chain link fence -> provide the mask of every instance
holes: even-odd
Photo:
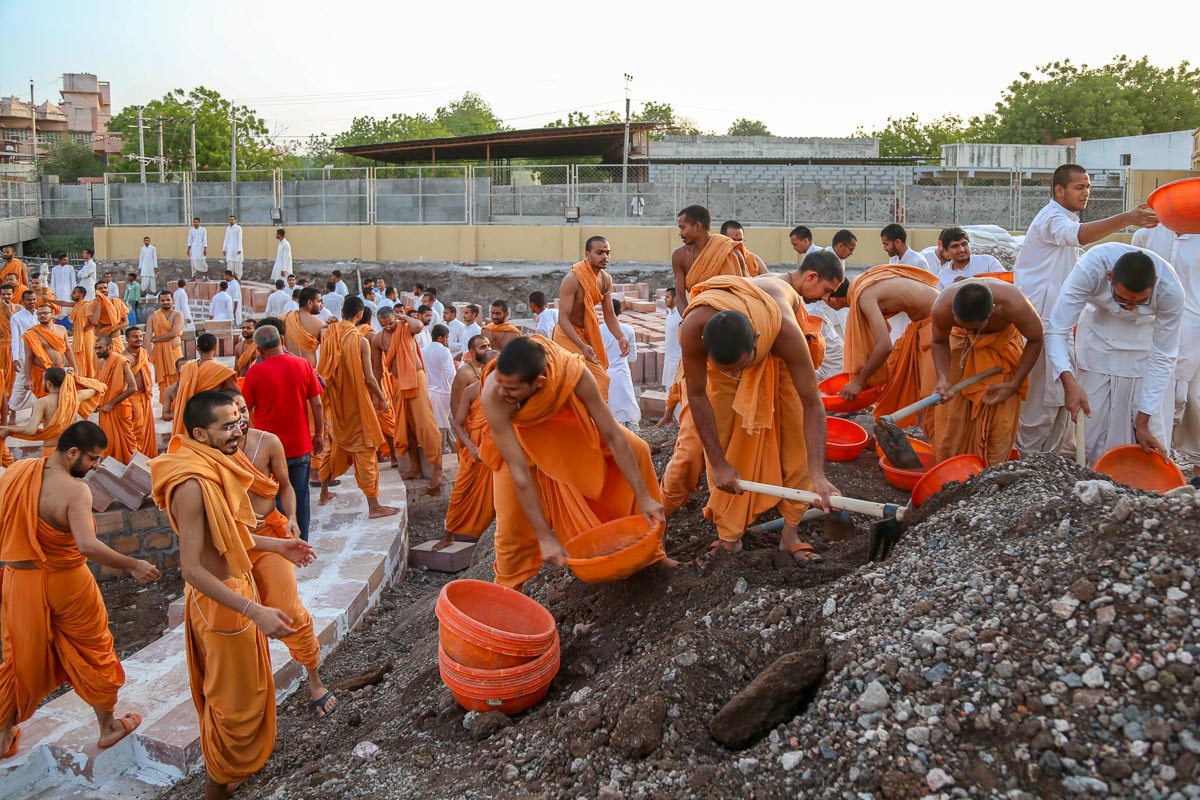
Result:
[[[137,173],[106,175],[103,190],[104,216],[108,225],[187,225],[195,215],[208,224],[223,222],[230,212],[249,225],[364,224],[561,224],[569,218],[592,224],[673,225],[680,208],[695,203],[707,206],[716,221],[734,219],[755,226],[876,226],[898,221],[913,227],[994,224],[1013,230],[1024,229],[1050,198],[1050,174],[1006,173],[983,174],[881,165],[651,164],[628,165],[536,164],[357,167],[239,171],[234,182],[229,172],[167,173],[165,181],[141,184]],[[1084,220],[1111,216],[1128,208],[1129,175],[1112,172],[1095,181]],[[61,209],[82,204],[87,195],[54,199]],[[9,207],[26,201],[0,197]]]
[[[40,187],[37,183],[22,179],[8,180],[0,180],[0,219],[13,219],[38,216],[40,207]]]

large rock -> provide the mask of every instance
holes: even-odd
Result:
[[[818,650],[804,650],[783,655],[767,667],[747,686],[731,698],[709,723],[709,730],[714,739],[731,749],[740,749],[751,745],[777,725],[793,718],[813,687],[820,681],[826,669],[824,653]]]
[[[623,710],[611,736],[611,744],[628,758],[635,759],[644,758],[660,746],[667,712],[667,702],[663,696],[654,694],[632,703]]]

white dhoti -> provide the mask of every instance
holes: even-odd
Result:
[[[450,393],[438,391],[430,389],[428,395],[432,406],[434,419],[437,425],[441,429],[448,429],[451,427],[450,400]]]
[[[155,275],[152,274],[148,275],[142,275],[139,280],[142,293],[144,297],[156,294],[156,279]]]
[[[1172,444],[1175,449],[1181,452],[1194,469],[1200,469],[1200,364],[1198,363],[1189,379],[1184,381],[1182,376],[1177,374],[1176,395],[1177,405],[1181,395],[1183,399],[1183,407],[1176,412]]]
[[[33,405],[36,397],[31,388],[28,389],[24,387],[24,365],[20,364],[16,367],[15,374],[15,378],[12,393],[9,402],[9,408],[14,412],[20,411]]]
[[[1063,387],[1057,375],[1050,376],[1051,367],[1043,350],[1028,377],[1028,395],[1022,405],[1016,445],[1019,451],[1025,454],[1039,452],[1061,452],[1066,442],[1071,419],[1064,405],[1065,399]]]
[[[1077,368],[1076,379],[1087,396],[1092,413],[1086,422],[1086,446],[1088,463],[1092,464],[1107,451],[1117,446],[1134,443],[1134,421],[1137,414],[1142,382],[1142,378],[1122,377]],[[1174,419],[1175,395],[1169,391],[1164,393],[1159,409],[1149,419],[1150,432],[1166,446],[1171,442]]]
[[[669,356],[664,361],[663,371],[661,380],[664,389],[669,390],[676,378],[680,364],[681,359],[677,357]]]
[[[242,258],[226,258],[226,268],[233,273],[236,278],[240,280],[243,275],[243,269],[244,263]]]
[[[623,358],[607,369],[610,380],[608,400],[608,406],[617,422],[624,424],[639,422],[641,418],[640,407],[635,392],[629,367],[628,362]]]
[[[199,273],[208,273],[208,268],[206,258],[202,257],[200,258],[193,258],[190,260],[192,276],[194,276]]]

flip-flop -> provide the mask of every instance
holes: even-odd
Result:
[[[102,750],[108,749],[114,746],[125,738],[140,726],[142,722],[142,717],[135,713],[130,713],[116,719],[125,729],[124,733],[115,741],[107,745],[103,745],[97,742],[97,747]]]
[[[337,700],[331,691],[327,691],[320,699],[311,701],[312,706],[321,712],[318,716],[319,721],[327,718],[336,711],[337,705],[331,710],[327,710],[326,707],[330,700]]]
[[[787,549],[787,553],[798,563],[802,564],[823,562],[824,558],[815,550],[811,544],[804,542],[798,542]],[[795,558],[798,552],[802,555],[799,559]]]
[[[18,749],[18,745],[21,737],[21,729],[18,727],[13,729],[13,739],[9,749],[4,754],[0,755],[0,759],[7,759],[16,755]]]

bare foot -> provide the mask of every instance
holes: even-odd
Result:
[[[318,500],[318,504],[322,506],[325,505],[338,495],[337,494],[329,491],[326,484],[322,484],[321,489],[321,493]]]
[[[444,481],[443,479],[444,473],[441,467],[434,468],[429,485],[426,489],[426,495],[433,496],[439,494],[442,488]]]
[[[12,727],[7,735],[2,739],[0,739],[0,759],[9,758],[16,755],[19,743],[21,732],[20,727]]]
[[[432,551],[439,551],[453,544],[455,540],[453,533],[445,533],[447,534],[432,547]]]
[[[369,502],[369,512],[368,516],[372,519],[385,517],[398,514],[400,510],[399,508],[384,506],[378,503],[376,499],[370,497]]]
[[[674,568],[679,566],[679,562],[675,560],[668,557],[665,557],[654,563],[663,566],[667,568]]]
[[[402,474],[402,480],[418,480],[423,478],[423,474],[420,468],[403,473]]]

